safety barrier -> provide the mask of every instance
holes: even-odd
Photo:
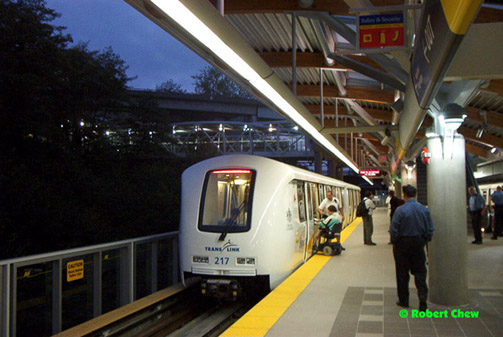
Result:
[[[178,269],[178,231],[150,236],[19,258],[0,261],[0,336],[49,336],[141,298],[173,284],[178,283],[180,279]]]

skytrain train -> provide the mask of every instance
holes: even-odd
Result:
[[[263,157],[248,155],[228,155],[205,160],[190,167],[182,174],[182,198],[180,226],[180,268],[183,282],[193,277],[201,277],[201,293],[217,297],[238,297],[244,292],[259,285],[266,292],[276,287],[289,275],[313,255],[313,238],[318,206],[325,197],[326,192],[330,189],[342,205],[345,217],[343,228],[356,219],[356,208],[360,199],[360,187]]]

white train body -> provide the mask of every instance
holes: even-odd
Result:
[[[192,276],[202,276],[204,289],[208,280],[215,296],[226,296],[225,292],[229,290],[234,297],[244,287],[243,280],[262,281],[272,290],[312,255],[314,220],[319,203],[325,196],[326,190],[332,189],[335,197],[341,201],[346,219],[345,226],[354,219],[360,188],[346,183],[262,157],[246,155],[228,155],[205,160],[187,169],[182,176],[182,197],[180,231],[180,264],[183,281]]]

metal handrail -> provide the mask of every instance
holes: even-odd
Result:
[[[120,250],[120,306],[125,305],[135,300],[136,252],[136,247],[141,244],[151,244],[153,256],[150,266],[152,275],[151,286],[152,292],[157,291],[157,263],[158,243],[162,240],[172,240],[171,250],[173,261],[171,261],[172,277],[171,283],[177,282],[179,278],[178,271],[178,231],[114,242],[35,255],[4,260],[0,261],[0,337],[16,336],[17,290],[17,268],[43,263],[52,263],[53,278],[52,283],[52,333],[60,333],[62,326],[62,307],[63,259],[87,255],[91,255],[94,263],[93,278],[93,317],[99,316],[102,312],[102,253],[111,250]]]

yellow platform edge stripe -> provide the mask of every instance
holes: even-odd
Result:
[[[237,337],[241,336],[254,337],[265,336],[270,329],[304,290],[330,259],[330,256],[316,255],[312,257],[281,284],[230,327],[219,336],[226,337]],[[341,241],[343,244],[361,222],[361,218],[357,218],[341,232]]]

